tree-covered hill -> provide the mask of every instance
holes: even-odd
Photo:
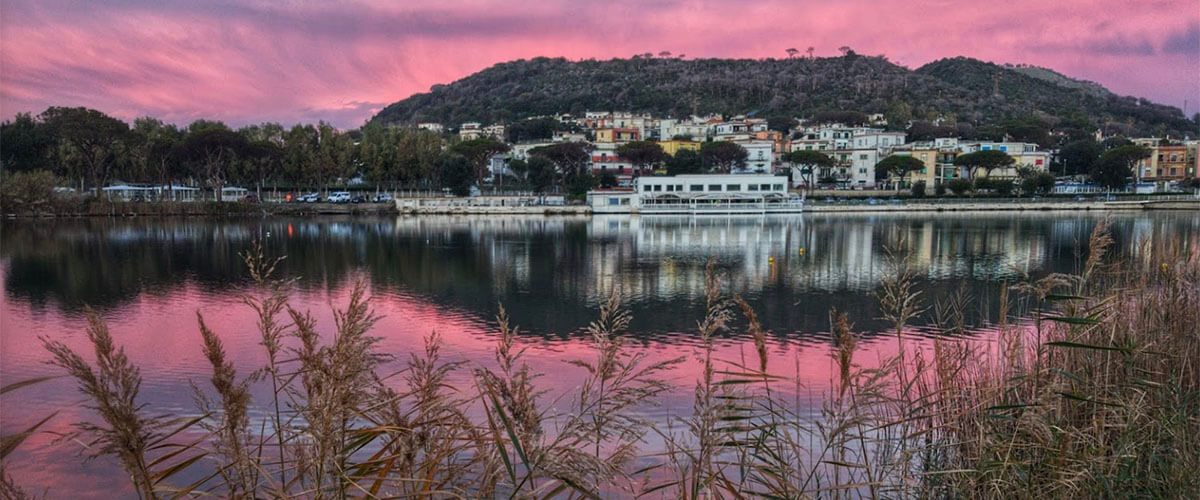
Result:
[[[637,57],[628,59],[570,61],[560,58],[539,58],[501,63],[447,85],[435,85],[429,93],[417,94],[386,107],[372,120],[387,123],[441,122],[451,126],[468,121],[493,123],[564,112],[577,114],[587,110],[625,110],[675,116],[703,113],[810,116],[819,111],[840,110],[882,113],[899,104],[915,119],[945,118],[977,125],[1033,116],[1052,123],[1063,118],[1084,116],[1097,125],[1109,124],[1112,133],[1135,135],[1196,135],[1196,124],[1175,108],[1115,94],[1054,73],[1002,66],[965,58],[939,60],[913,71],[890,62],[884,57],[861,56],[850,52],[844,57],[773,59],[692,59]]]

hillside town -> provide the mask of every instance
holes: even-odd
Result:
[[[906,189],[921,182],[930,193],[956,179],[1018,180],[1023,175],[1040,172],[1062,174],[1051,170],[1051,164],[1063,164],[1057,150],[1018,140],[973,140],[950,136],[909,142],[907,132],[889,129],[883,114],[868,115],[870,125],[847,125],[839,123],[810,123],[799,119],[787,131],[770,128],[767,118],[711,115],[682,118],[662,118],[643,113],[616,111],[587,111],[582,117],[562,114],[551,117],[568,130],[555,131],[551,138],[514,142],[509,151],[493,155],[489,165],[492,177],[514,174],[506,166],[513,160],[528,160],[531,150],[565,142],[583,142],[590,150],[590,170],[594,176],[612,176],[617,187],[630,187],[637,176],[669,174],[666,160],[644,163],[622,156],[621,146],[642,141],[656,144],[668,157],[675,157],[682,151],[699,152],[706,143],[732,143],[746,153],[725,169],[708,169],[731,174],[765,174],[788,175],[792,188],[847,190]],[[1128,139],[1131,143],[1148,149],[1149,155],[1137,160],[1132,181],[1125,190],[1142,194],[1179,191],[1200,171],[1200,140],[1150,137]],[[1001,151],[1014,160],[1003,168],[973,168],[955,163],[959,157],[982,151]],[[463,140],[488,138],[505,141],[505,125],[471,122],[458,125],[457,136]],[[1088,181],[1087,175],[1058,176],[1056,188],[1059,193],[1097,192],[1105,189]],[[880,162],[890,156],[907,156],[920,161],[920,168],[904,175],[879,171]],[[813,168],[793,161],[799,151],[820,152],[833,161]],[[417,128],[444,133],[450,128],[440,123],[419,123]],[[1097,144],[1109,139],[1093,131]]]

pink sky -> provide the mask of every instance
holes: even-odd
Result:
[[[1114,91],[1180,107],[1188,100],[1188,115],[1200,108],[1200,11],[1195,0],[1093,1],[1010,0],[1003,2],[852,0],[739,2],[731,1],[573,1],[501,2],[488,0],[336,3],[306,0],[258,1],[124,0],[85,2],[65,0],[5,0],[0,8],[0,119],[53,105],[90,106],[128,120],[146,114],[183,124],[199,117],[224,120],[236,125],[265,121],[295,122],[325,120],[343,127],[356,127],[386,104],[506,60],[544,56],[604,59],[665,50],[691,57],[785,57],[785,48],[815,46],[817,55],[835,55],[844,44],[863,54],[883,54],[911,69],[937,58],[964,55],[997,62],[1025,63],[1050,67],[1074,77],[1098,81]]]

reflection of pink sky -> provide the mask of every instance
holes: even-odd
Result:
[[[1063,2],[982,2],[855,0],[840,2],[688,2],[537,2],[508,5],[498,1],[388,3],[363,1],[357,5],[305,2],[228,1],[224,2],[144,1],[81,4],[62,0],[11,0],[0,6],[0,113],[5,119],[20,111],[39,112],[49,105],[87,105],[128,119],[147,114],[182,123],[202,117],[245,123],[264,120],[291,121],[324,119],[341,126],[356,126],[385,104],[506,60],[544,56],[603,59],[665,50],[694,57],[785,57],[784,48],[815,46],[817,55],[832,55],[845,44],[864,54],[883,54],[911,68],[939,58],[965,55],[987,60],[1048,66],[1074,77],[1096,80],[1121,94],[1133,94],[1177,106],[1200,97],[1200,11],[1191,0]]]
[[[207,294],[190,283],[164,295],[144,295],[111,313],[107,319],[115,339],[142,370],[144,381],[141,401],[149,403],[148,412],[194,413],[188,380],[207,388],[208,367],[202,355],[194,315],[199,309],[209,326],[222,337],[229,357],[243,376],[259,366],[263,359],[250,310],[236,298]],[[379,371],[391,374],[410,353],[422,349],[422,338],[436,327],[444,341],[443,358],[492,366],[494,339],[488,318],[480,318],[468,312],[442,307],[419,298],[393,294],[374,297],[374,310],[384,317],[372,332],[383,338],[378,348],[400,360]],[[39,335],[61,340],[90,358],[92,353],[83,335],[83,318],[59,314],[53,306],[37,312],[24,303],[0,297],[0,384],[56,371],[44,363],[49,357],[37,339]],[[31,490],[55,485],[62,494],[64,484],[93,484],[100,496],[124,485],[111,458],[104,457],[83,465],[71,443],[54,443],[51,434],[38,434],[28,441],[9,464],[10,472]],[[5,434],[20,430],[53,411],[61,412],[43,429],[64,433],[72,422],[92,418],[71,380],[59,379],[4,395],[0,424]],[[566,340],[544,340],[539,337],[522,337],[528,364],[541,375],[537,382],[549,392],[548,399],[573,392],[583,373],[565,361],[594,357],[587,337],[579,335]],[[828,387],[834,370],[827,343],[783,344],[773,340],[770,349],[770,371],[787,377],[798,373],[804,390],[817,400]],[[694,343],[652,341],[646,346],[631,338],[628,349],[649,352],[651,361],[685,357],[668,375],[672,391],[662,399],[664,407],[651,413],[683,415],[689,412],[693,389],[702,369]],[[328,304],[345,305],[349,286],[334,291],[298,294],[292,304],[312,311],[323,333],[333,329]],[[864,344],[855,361],[868,367],[895,353],[895,343],[886,337]],[[754,346],[739,335],[738,340],[720,340],[717,358],[728,362],[754,358]],[[470,365],[454,375],[457,388],[470,392]]]

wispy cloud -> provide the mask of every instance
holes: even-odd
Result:
[[[37,112],[50,105],[88,105],[128,119],[147,113],[181,123],[205,116],[237,124],[267,120],[287,122],[325,120],[341,126],[356,126],[385,104],[509,59],[548,56],[611,58],[664,50],[696,57],[783,57],[785,48],[814,46],[818,54],[831,55],[842,45],[914,66],[942,57],[966,55],[989,60],[1044,65],[1133,94],[1176,105],[1200,100],[1200,15],[1192,0],[1056,2],[1017,0],[996,4],[973,4],[935,0],[913,2],[860,0],[747,3],[717,0],[694,2],[578,1],[502,2],[494,0],[335,3],[304,0],[280,1],[116,0],[100,4],[58,0],[7,0],[0,7],[0,113],[6,118],[20,111]]]

